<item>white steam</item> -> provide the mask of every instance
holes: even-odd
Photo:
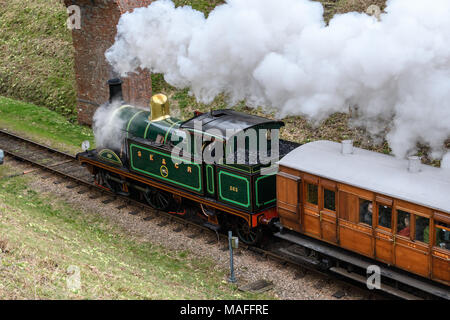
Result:
[[[122,76],[139,68],[147,68],[153,72],[163,73],[167,82],[179,88],[189,87],[199,101],[209,104],[219,93],[226,93],[232,104],[245,99],[250,106],[263,106],[279,108],[279,116],[303,115],[315,122],[320,121],[336,112],[348,112],[350,107],[357,107],[353,115],[358,125],[364,125],[373,136],[382,135],[388,128],[387,138],[395,154],[401,158],[414,150],[417,142],[429,144],[435,157],[442,156],[444,141],[450,137],[450,0],[388,0],[386,13],[381,15],[381,21],[365,14],[351,13],[335,16],[327,26],[323,19],[323,8],[320,3],[307,0],[229,0],[211,12],[208,18],[189,7],[176,8],[170,0],[158,0],[146,8],[135,9],[133,13],[125,13],[119,21],[116,42],[106,53],[106,58]]]
[[[100,106],[96,111],[93,117],[93,129],[95,137],[96,143],[97,148],[107,148],[115,150],[120,150],[122,145],[122,141],[125,136],[125,132],[123,130],[126,120],[115,116],[115,112],[121,105],[120,101],[116,100],[111,103],[107,103]]]
[[[448,169],[450,169],[450,152],[447,152],[444,156],[441,162],[441,168]]]

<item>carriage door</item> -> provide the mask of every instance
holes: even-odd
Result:
[[[375,249],[373,237],[373,201],[374,195],[368,191],[345,185],[339,185],[339,202],[338,206],[339,224],[339,242],[342,247],[373,258]]]
[[[321,208],[320,213],[320,219],[322,239],[326,241],[336,243],[337,241],[337,227],[336,204],[336,197],[337,187],[336,183],[324,179],[320,179],[320,189],[319,198],[320,196],[319,207]]]
[[[303,190],[302,194],[303,198],[303,213],[302,211],[303,219],[303,231],[307,234],[314,237],[318,238],[322,238],[321,225],[321,217],[319,203],[320,198],[319,191],[319,178],[304,173],[303,178]]]
[[[414,205],[401,201],[397,201],[396,206],[396,230],[394,250],[395,256],[395,265],[402,268],[425,277],[429,277],[430,271],[429,263],[430,255],[429,253],[430,249],[430,222],[431,210]]]
[[[393,214],[392,212],[393,200],[391,199],[379,196],[376,196],[376,205],[375,210],[376,216],[375,243],[375,251],[377,259],[384,262],[388,264],[393,264],[394,253]]]
[[[280,170],[277,176],[277,210],[282,224],[289,229],[301,232],[300,198],[299,198],[301,186],[301,179],[298,172],[294,170],[286,168],[280,166]]]

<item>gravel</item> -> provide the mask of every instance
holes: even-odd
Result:
[[[69,181],[56,185],[54,181],[61,181],[60,177],[52,176],[47,179],[40,178],[49,174],[36,171],[29,175],[33,177],[30,186],[35,190],[64,200],[76,210],[98,214],[107,219],[125,231],[137,241],[142,241],[160,245],[171,250],[182,251],[186,250],[198,257],[204,257],[215,262],[217,270],[224,271],[228,274],[229,266],[229,252],[224,248],[228,245],[225,241],[218,242],[213,233],[203,233],[193,239],[189,237],[197,231],[191,228],[183,228],[179,233],[172,230],[179,228],[179,224],[171,223],[164,226],[158,226],[168,218],[156,217],[148,221],[143,219],[154,213],[149,209],[141,210],[137,215],[128,214],[137,208],[131,205],[121,209],[116,208],[125,203],[121,200],[116,200],[108,204],[102,204],[108,196],[93,199],[89,198],[94,191],[78,194],[82,187],[67,190],[66,186],[74,183]],[[367,291],[298,267],[282,266],[279,262],[269,261],[250,251],[238,249],[234,260],[237,285],[242,286],[260,280],[265,280],[273,283],[272,293],[279,299],[294,300],[342,300],[371,299],[372,295]],[[23,163],[18,163],[20,167],[25,167]]]

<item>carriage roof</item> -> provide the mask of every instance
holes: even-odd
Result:
[[[329,141],[316,141],[298,147],[283,158],[278,164],[325,178],[382,194],[395,198],[428,207],[433,209],[450,213],[450,170],[432,167],[427,165],[421,165],[421,172],[413,173],[408,171],[408,160],[399,159],[391,156],[355,147],[353,154],[345,155],[341,152],[341,144]]]

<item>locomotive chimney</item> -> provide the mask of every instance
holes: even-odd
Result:
[[[157,94],[152,97],[151,100],[150,104],[151,110],[150,120],[153,121],[158,121],[163,120],[169,117],[170,117],[170,108],[168,99],[166,95],[162,94]]]
[[[421,171],[420,166],[421,168],[421,161],[420,157],[416,156],[411,156],[409,157],[408,158],[408,171],[412,173],[416,173]]]
[[[109,79],[108,82],[110,95],[109,99],[109,103],[111,103],[115,100],[119,99],[122,103],[123,102],[122,87],[122,80],[119,79],[119,78]]]
[[[353,141],[351,140],[344,140],[343,142],[342,140],[341,146],[342,148],[341,147],[342,154],[346,155],[353,154]]]

